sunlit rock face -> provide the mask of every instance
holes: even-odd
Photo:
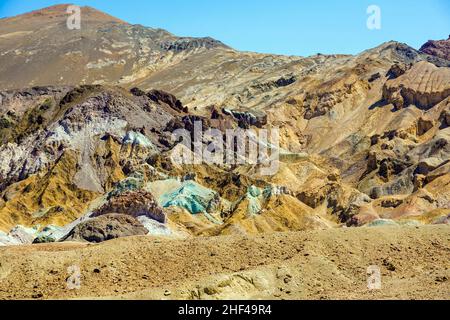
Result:
[[[392,103],[398,109],[406,107],[410,105],[414,105],[420,108],[428,109],[434,106],[450,96],[450,68],[439,68],[432,64],[427,62],[420,62],[413,65],[411,69],[404,74],[392,80],[387,81],[384,90],[383,95],[387,102]]]

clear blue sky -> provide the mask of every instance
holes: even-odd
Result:
[[[378,45],[385,41],[394,40],[406,43],[417,48],[430,39],[446,39],[450,33],[450,0],[290,0],[75,0],[75,4],[92,6],[131,23],[138,23],[146,26],[162,28],[181,36],[211,36],[239,50],[296,55],[309,55],[317,53],[349,53],[353,54]],[[54,0],[0,0],[0,17],[5,17],[60,3],[67,3],[71,0],[60,1]],[[382,11],[382,30],[368,30],[366,26],[367,15],[366,10],[370,4],[378,5]]]

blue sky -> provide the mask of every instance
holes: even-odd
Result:
[[[404,42],[414,47],[418,48],[429,39],[446,39],[450,33],[450,0],[285,0],[97,0],[77,0],[74,4],[91,6],[131,23],[138,23],[146,26],[162,28],[181,36],[211,36],[239,50],[306,56],[318,53],[347,53],[354,54],[390,40]],[[0,0],[0,17],[11,16],[60,3],[67,3],[71,0],[60,1],[54,0]],[[381,30],[370,30],[365,26],[368,16],[366,12],[368,5],[378,5],[381,9]]]

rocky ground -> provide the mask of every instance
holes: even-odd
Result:
[[[86,298],[155,299],[448,299],[450,292],[450,229],[445,226],[428,226],[424,227],[397,227],[337,229],[325,231],[278,233],[247,237],[232,236],[179,240],[145,237],[119,239],[96,245],[68,243],[0,248],[0,299],[75,299]],[[374,265],[381,269],[382,286],[380,290],[367,290],[367,268]],[[81,273],[81,287],[77,290],[69,290],[66,281],[73,274],[68,272],[68,267],[79,266]]]
[[[212,38],[177,37],[163,30],[132,25],[89,7],[82,7],[83,27],[79,30],[67,30],[65,5],[60,5],[0,20],[0,245],[2,251],[0,285],[2,297],[51,298],[71,297],[208,298],[258,298],[445,298],[448,291],[448,226],[450,219],[450,79],[449,40],[429,41],[419,50],[393,40],[355,55],[283,56],[238,51]],[[178,130],[192,131],[201,122],[202,139],[197,143],[208,152],[212,138],[207,131],[248,130],[258,137],[263,130],[279,129],[279,145],[253,138],[272,155],[278,155],[274,173],[262,174],[262,163],[229,164],[211,161],[194,164],[180,164],[180,154],[188,148],[172,135]],[[65,267],[80,255],[85,285],[77,292],[65,292]],[[386,289],[372,293],[364,289],[365,270],[371,263],[382,264]],[[243,157],[234,149],[230,150],[234,158]]]

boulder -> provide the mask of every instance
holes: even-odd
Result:
[[[419,51],[430,55],[438,57],[443,59],[450,60],[450,37],[446,40],[437,40],[439,41],[430,40],[421,47]]]

